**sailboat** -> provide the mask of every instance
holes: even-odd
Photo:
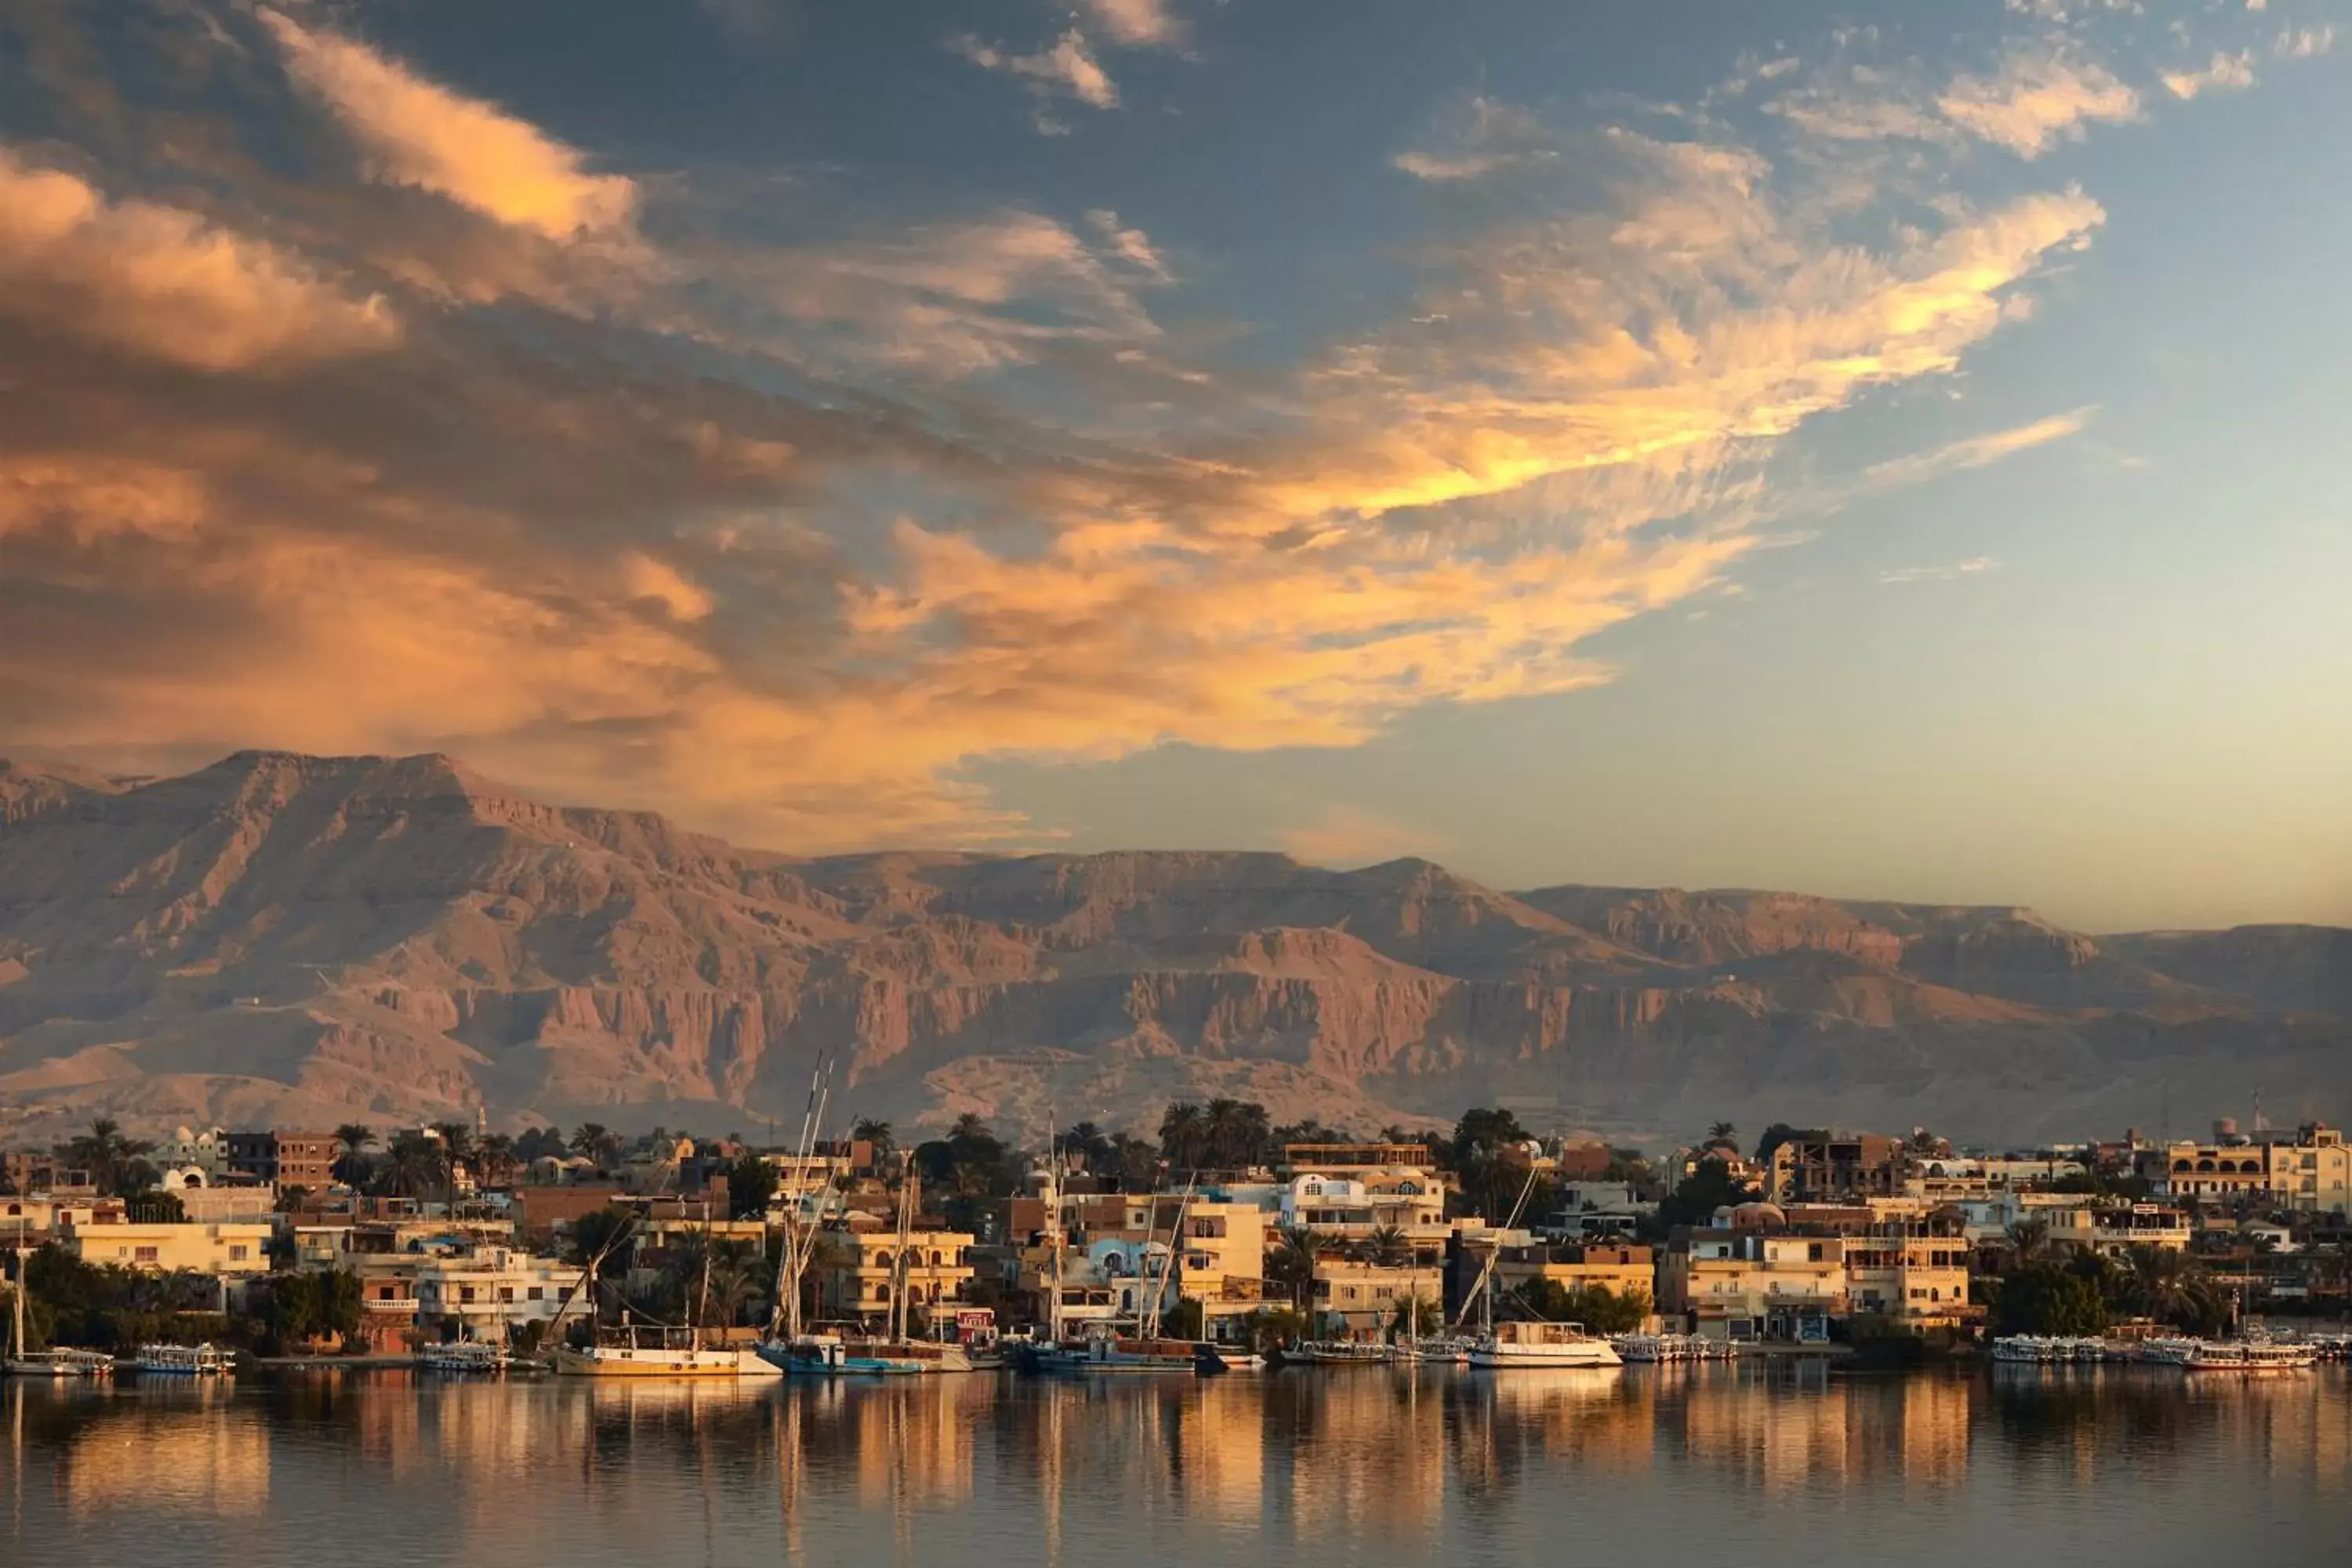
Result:
[[[4,1367],[9,1375],[61,1378],[100,1378],[112,1374],[115,1358],[103,1352],[73,1348],[30,1349],[27,1341],[26,1306],[29,1290],[27,1268],[31,1249],[16,1248],[16,1268],[12,1292],[11,1332]]]
[[[1482,1305],[1482,1331],[1467,1353],[1470,1367],[1486,1370],[1548,1368],[1612,1368],[1622,1365],[1622,1357],[1607,1340],[1587,1333],[1582,1324],[1543,1321],[1495,1322],[1492,1278],[1500,1252],[1499,1237],[1488,1247],[1488,1255],[1473,1291],[1473,1299]],[[1515,1228],[1536,1183],[1536,1173],[1532,1170],[1503,1228]],[[1465,1302],[1463,1315],[1466,1317],[1470,1303]]]
[[[1105,1324],[1077,1341],[1062,1342],[1049,1364],[1056,1369],[1093,1373],[1219,1373],[1231,1370],[1213,1346],[1204,1342],[1167,1337],[1160,1332],[1162,1303],[1176,1275],[1182,1229],[1197,1183],[1197,1175],[1187,1187],[1177,1210],[1157,1276],[1152,1276],[1150,1247],[1154,1234],[1148,1232],[1143,1266],[1148,1287],[1144,1305],[1131,1335],[1120,1335]]]
[[[546,1331],[551,1337],[559,1335],[573,1302],[585,1293],[593,1327],[589,1342],[576,1347],[558,1342],[551,1358],[554,1371],[568,1376],[675,1378],[732,1377],[741,1374],[746,1356],[733,1348],[705,1346],[699,1328],[641,1323],[626,1321],[610,1328],[595,1322],[596,1270],[637,1225],[633,1215],[598,1253],[591,1257]]]

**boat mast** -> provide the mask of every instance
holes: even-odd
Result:
[[[1168,1251],[1163,1258],[1157,1285],[1146,1303],[1146,1312],[1139,1337],[1149,1340],[1157,1338],[1160,1331],[1162,1301],[1167,1289],[1174,1275],[1181,1225],[1190,1206],[1198,1174],[1196,1170],[1187,1187],[1172,1222]],[[1151,1236],[1157,1232],[1155,1226],[1146,1234],[1146,1269],[1150,1269],[1148,1250]]]
[[[26,1302],[29,1251],[20,1245],[13,1250],[16,1262],[16,1279],[12,1293],[12,1336],[9,1354],[11,1359],[23,1360],[26,1354]]]
[[[1501,1242],[1499,1231],[1487,1247],[1487,1258],[1474,1287],[1471,1300],[1465,1303],[1455,1321],[1457,1328],[1467,1316],[1472,1300],[1481,1308],[1482,1331],[1491,1338],[1493,1328],[1493,1310],[1491,1277],[1499,1258]],[[1502,1228],[1506,1232],[1516,1226],[1533,1189],[1538,1173],[1530,1166],[1527,1180]]]

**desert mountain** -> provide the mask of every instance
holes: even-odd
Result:
[[[1763,892],[1560,887],[1500,893],[1420,859],[1335,872],[1272,854],[1169,852],[1004,857],[904,853],[796,860],[684,831],[654,814],[542,805],[440,756],[335,758],[244,752],[184,777],[136,781],[0,763],[0,1137],[45,1137],[100,1112],[149,1131],[178,1121],[324,1125],[455,1118],[750,1129],[795,1119],[814,1061],[830,1057],[847,1109],[912,1125],[976,1110],[1015,1135],[1077,1121],[1150,1121],[1171,1097],[1261,1099],[1276,1116],[1371,1126],[1507,1102],[1533,1124],[1665,1137],[1713,1120],[1837,1121],[2000,1138],[2156,1125],[2168,1104],[2183,1129],[2263,1089],[2272,1115],[2343,1118],[2352,1102],[2352,931],[2292,926],[2091,939],[2020,909],[1905,905]]]

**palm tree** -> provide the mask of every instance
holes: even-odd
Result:
[[[1707,1147],[1723,1146],[1737,1148],[1737,1131],[1735,1123],[1728,1121],[1717,1121],[1709,1126],[1707,1140]]]
[[[510,1184],[516,1165],[515,1141],[510,1135],[491,1132],[480,1140],[475,1152],[486,1184],[502,1186]]]
[[[152,1150],[152,1143],[123,1137],[119,1122],[107,1117],[93,1120],[89,1132],[71,1141],[66,1152],[72,1163],[89,1172],[94,1184],[109,1194],[119,1195],[132,1164]]]
[[[1269,1281],[1284,1286],[1294,1308],[1304,1312],[1310,1296],[1316,1261],[1328,1243],[1311,1228],[1294,1227],[1284,1230],[1280,1243],[1268,1254],[1265,1266]]]
[[[896,1148],[893,1125],[888,1120],[865,1118],[856,1121],[852,1133],[853,1140],[870,1143],[873,1150],[873,1159],[877,1164],[887,1162]]]
[[[959,1116],[950,1130],[949,1142],[965,1142],[993,1141],[993,1135],[983,1118],[978,1114],[967,1112]]]
[[[617,1161],[624,1146],[620,1135],[600,1123],[587,1122],[576,1129],[570,1141],[570,1147],[578,1154],[590,1160],[601,1172]]]
[[[373,1129],[363,1124],[347,1123],[338,1127],[333,1134],[343,1151],[334,1164],[333,1173],[338,1179],[353,1187],[361,1185],[366,1174],[366,1163],[363,1157],[363,1150],[375,1140]]]
[[[417,1131],[397,1135],[389,1150],[388,1184],[394,1195],[422,1197],[446,1191],[449,1179],[449,1166],[446,1147],[438,1140]]]
[[[1373,1230],[1366,1240],[1365,1252],[1369,1261],[1385,1267],[1401,1267],[1411,1258],[1412,1251],[1409,1238],[1402,1228],[1392,1226],[1381,1226]]]
[[[2046,1220],[2029,1218],[2021,1220],[2009,1226],[2007,1235],[2019,1267],[2029,1266],[2041,1260],[2047,1252],[2051,1226]]]
[[[1159,1131],[1160,1155],[1171,1169],[1195,1169],[1201,1164],[1207,1131],[1207,1118],[1199,1105],[1190,1102],[1175,1102],[1165,1109]]]

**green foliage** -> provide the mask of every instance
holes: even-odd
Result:
[[[362,1282],[355,1273],[337,1270],[325,1272],[293,1272],[272,1277],[256,1294],[253,1311],[269,1339],[281,1348],[338,1337],[346,1341],[358,1337],[362,1315]]]
[[[1244,1321],[1247,1342],[1262,1354],[1295,1344],[1307,1336],[1309,1329],[1308,1320],[1303,1312],[1285,1308],[1266,1308],[1251,1314]]]
[[[582,1265],[604,1253],[600,1271],[610,1278],[627,1268],[635,1244],[614,1247],[614,1241],[632,1218],[626,1210],[609,1205],[576,1218],[570,1226],[570,1250],[572,1260]]]
[[[1203,1335],[1204,1314],[1202,1303],[1193,1298],[1187,1297],[1181,1299],[1163,1314],[1162,1333],[1171,1339],[1199,1341]]]
[[[1759,1138],[1754,1158],[1758,1164],[1768,1164],[1776,1150],[1784,1142],[1795,1138],[1813,1136],[1817,1134],[1784,1122],[1776,1121],[1768,1126]]]
[[[1391,1316],[1391,1330],[1392,1338],[1402,1340],[1416,1332],[1423,1338],[1438,1335],[1445,1331],[1445,1318],[1442,1303],[1433,1298],[1408,1296],[1398,1300]]]
[[[72,1139],[61,1151],[71,1164],[87,1171],[101,1193],[121,1197],[154,1184],[153,1166],[147,1164],[143,1157],[153,1151],[152,1143],[123,1137],[118,1121],[101,1117],[91,1121],[89,1132]]]
[[[1706,1224],[1719,1207],[1754,1201],[1756,1191],[1733,1178],[1726,1163],[1718,1159],[1706,1159],[1661,1203],[1656,1223],[1667,1230],[1677,1225],[1698,1226]]]
[[[186,1271],[166,1275],[110,1266],[92,1267],[52,1244],[34,1252],[26,1264],[33,1335],[39,1342],[125,1352],[150,1342],[235,1339],[229,1321],[219,1314],[220,1285],[214,1278]]]
[[[2055,1264],[2037,1264],[2021,1269],[2003,1279],[1994,1297],[1992,1310],[1995,1331],[2000,1335],[2095,1336],[2105,1331],[2107,1308],[2095,1280]]]
[[[730,1216],[738,1220],[763,1216],[779,1186],[776,1170],[755,1154],[745,1153],[727,1167],[725,1173],[729,1193]]]
[[[1512,1293],[1531,1316],[1547,1321],[1581,1323],[1591,1332],[1603,1334],[1635,1331],[1652,1313],[1651,1299],[1646,1291],[1632,1291],[1621,1297],[1603,1286],[1564,1287],[1556,1280],[1539,1278],[1526,1282]]]

